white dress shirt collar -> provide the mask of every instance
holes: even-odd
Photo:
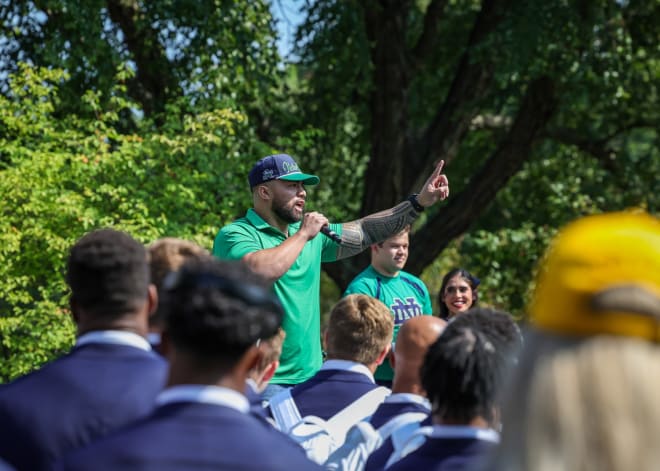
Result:
[[[192,402],[216,405],[228,407],[244,413],[249,412],[249,404],[247,398],[242,394],[229,388],[207,385],[176,385],[166,389],[159,394],[156,399],[156,405],[163,405],[178,402]]]
[[[375,382],[372,372],[363,364],[351,361],[343,360],[331,359],[324,362],[320,370],[336,370],[349,371],[362,374],[368,377],[372,383],[376,383]]]
[[[112,330],[101,330],[88,332],[78,337],[75,345],[77,347],[89,344],[109,344],[130,346],[147,351],[151,351],[151,347],[148,341],[143,337],[133,332]]]

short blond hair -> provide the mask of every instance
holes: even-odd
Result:
[[[335,304],[330,313],[326,335],[326,349],[329,359],[338,359],[347,360],[369,365],[376,361],[383,350],[391,343],[393,334],[393,317],[389,309],[381,301],[363,294],[352,294],[343,298]]]
[[[167,274],[173,271],[177,271],[185,262],[191,259],[198,259],[211,256],[208,251],[195,243],[187,240],[169,237],[156,240],[147,247],[148,249],[150,261],[151,281],[159,290],[163,281]]]
[[[212,259],[212,255],[205,249],[191,241],[170,237],[164,237],[153,242],[147,247],[149,258],[150,279],[152,284],[156,286],[157,291],[161,291],[162,285],[164,280],[169,273],[179,270],[186,261],[194,260]],[[162,305],[159,303],[155,312],[149,317],[149,323],[152,328],[161,325],[163,321]]]

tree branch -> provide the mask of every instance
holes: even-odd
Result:
[[[436,37],[438,30],[438,25],[442,14],[447,4],[447,0],[432,0],[428,6],[424,16],[423,30],[414,47],[412,53],[412,62],[418,67],[422,65],[429,55],[432,50],[436,47]]]
[[[425,174],[425,169],[438,160],[443,159],[448,163],[452,160],[477,111],[476,104],[489,92],[492,78],[492,65],[485,61],[477,62],[473,57],[475,48],[499,25],[503,18],[503,13],[510,0],[485,0],[473,26],[466,48],[460,59],[448,93],[444,101],[427,127],[417,145],[415,154],[421,156],[417,165],[408,166],[408,173],[413,189],[422,184],[421,175]]]
[[[552,139],[561,143],[573,146],[597,159],[604,169],[613,174],[619,173],[620,169],[616,161],[616,149],[610,145],[610,141],[624,133],[636,128],[649,128],[654,129],[654,124],[643,120],[636,120],[619,127],[608,135],[602,138],[595,138],[585,137],[584,133],[575,129],[567,128],[555,128],[545,131],[541,137]]]
[[[531,83],[521,103],[516,119],[507,135],[471,180],[468,186],[435,214],[413,237],[407,270],[419,274],[427,264],[438,256],[451,240],[464,233],[487,207],[497,193],[520,168],[529,157],[533,144],[554,113],[557,103],[553,82],[545,76]]]

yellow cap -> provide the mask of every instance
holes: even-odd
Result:
[[[539,330],[563,334],[584,336],[600,334],[608,334],[637,337],[657,341],[660,333],[660,220],[645,213],[620,212],[585,217],[570,224],[562,230],[552,243],[540,270],[536,288],[530,307],[531,321]]]

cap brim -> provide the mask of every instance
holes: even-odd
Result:
[[[300,181],[307,185],[317,185],[320,181],[319,177],[313,175],[301,173],[289,173],[291,174],[284,175],[276,178],[280,180],[291,181]]]

